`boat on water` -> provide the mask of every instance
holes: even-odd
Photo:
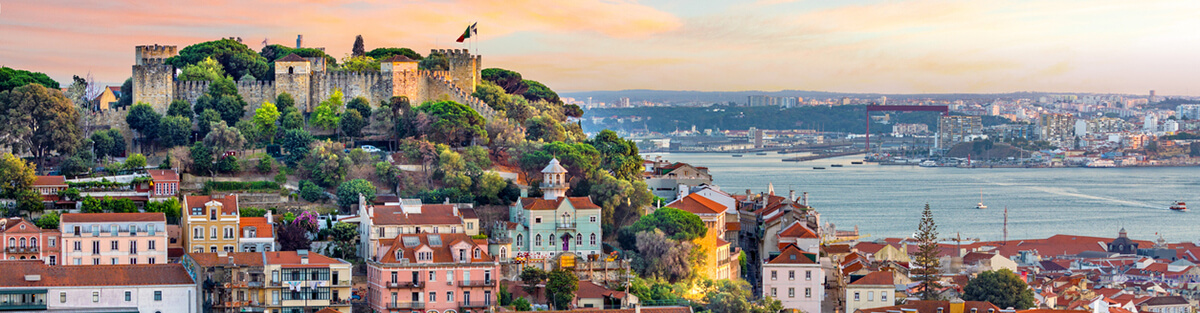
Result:
[[[983,192],[981,187],[980,196],[980,201],[976,206],[975,208],[978,209],[987,209],[987,207],[983,202]]]
[[[852,161],[851,164],[856,165],[860,165],[864,163],[863,161]]]
[[[759,156],[767,155],[767,153],[765,152],[760,152],[756,153],[756,155],[761,155]]]
[[[1185,212],[1187,211],[1187,208],[1185,202],[1181,201],[1175,201],[1169,208],[1174,211]]]
[[[826,168],[824,167],[813,167],[814,170],[823,170]]]
[[[843,164],[831,164],[831,167],[843,167]]]
[[[786,150],[781,150],[777,151],[777,154],[785,154],[790,153]]]
[[[743,157],[743,155],[741,154],[733,154],[732,157]]]
[[[937,162],[932,160],[927,160],[920,162],[918,165],[921,167],[935,167],[937,166]]]

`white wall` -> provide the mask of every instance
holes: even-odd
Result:
[[[196,288],[194,285],[170,285],[166,286],[117,286],[95,287],[60,287],[47,289],[47,310],[69,310],[127,308],[134,308],[143,313],[191,313],[199,311]],[[154,291],[162,291],[162,301],[154,301]],[[124,294],[127,290],[132,292],[131,301],[125,301]],[[93,292],[99,292],[99,301],[93,301]],[[61,293],[66,292],[66,302],[62,301]]]

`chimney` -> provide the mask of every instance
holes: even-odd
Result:
[[[751,195],[751,189],[746,189],[746,192],[745,192],[747,196]]]
[[[679,184],[677,188],[678,190],[678,194],[676,198],[681,199],[685,197],[689,194],[690,190],[688,186],[684,184]]]
[[[300,256],[302,265],[307,265],[309,261],[308,255],[309,251],[305,249],[298,249],[300,250],[296,250],[297,254]]]
[[[788,199],[789,200],[793,202],[797,201],[796,196],[794,190],[789,190]]]
[[[802,205],[806,206],[806,207],[810,206],[808,204],[808,194],[807,192],[803,192],[802,197]]]
[[[455,216],[459,216],[459,208],[457,206],[453,206],[452,209],[452,215]]]
[[[449,197],[445,197],[444,204],[449,204],[451,203]]]
[[[641,313],[641,307],[640,303],[638,304],[634,304],[634,313]]]
[[[528,186],[521,185],[520,188],[520,197],[524,198],[527,197],[528,197]]]
[[[41,280],[41,275],[24,275],[24,277],[25,281],[30,282],[42,281]]]

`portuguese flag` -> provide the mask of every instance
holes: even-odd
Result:
[[[473,34],[477,34],[477,27],[476,29],[477,22],[467,27],[463,34],[455,41],[459,43],[461,43],[465,41],[463,40],[470,38]]]

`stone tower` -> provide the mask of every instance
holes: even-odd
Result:
[[[446,57],[449,65],[449,75],[451,79],[451,83],[458,88],[468,92],[474,92],[476,86],[481,78],[481,56],[475,55],[471,55],[467,49],[436,49],[431,52],[441,53]]]
[[[275,61],[275,94],[277,95],[285,92],[289,94],[294,98],[297,109],[303,112],[311,112],[314,107],[311,94],[312,70],[312,65],[310,61],[293,53]]]
[[[564,197],[569,186],[566,180],[566,176],[567,170],[561,166],[558,160],[554,157],[542,171],[544,178],[540,186],[544,194],[544,199],[551,200],[556,200],[559,198]]]
[[[175,68],[164,63],[165,59],[178,55],[177,46],[162,46],[157,45],[135,46],[135,64],[133,68],[132,79],[133,83],[132,100],[134,104],[141,102],[149,104],[159,113],[165,113],[168,105],[174,98],[175,85],[174,81],[175,73]]]

